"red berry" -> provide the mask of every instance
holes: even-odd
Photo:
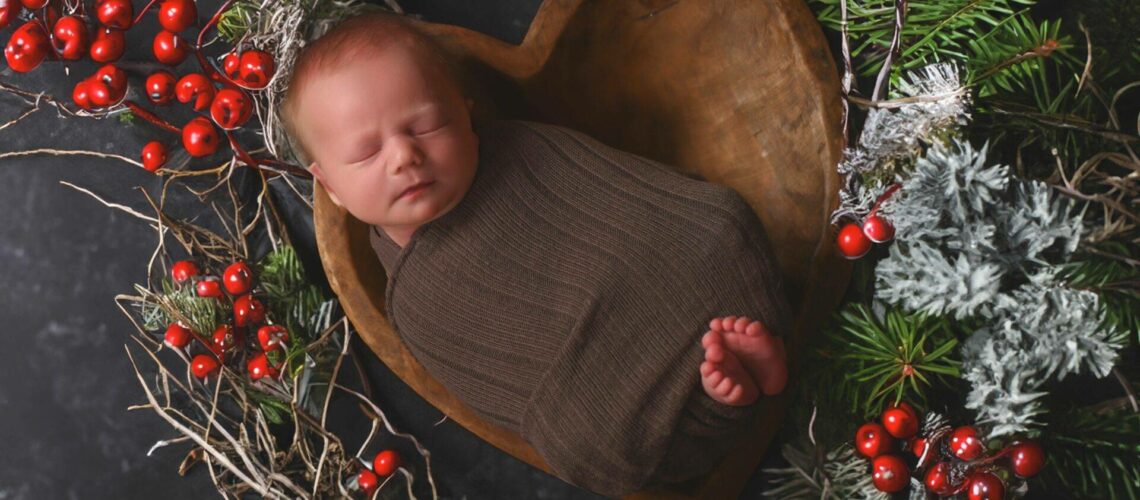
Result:
[[[193,0],[164,0],[160,5],[158,13],[158,20],[163,29],[172,32],[180,32],[186,29],[197,21],[197,14],[196,5]]]
[[[145,169],[151,172],[155,172],[164,165],[167,159],[167,151],[165,145],[158,141],[150,141],[144,147],[142,151],[142,162]]]
[[[1040,445],[1032,441],[1023,441],[1013,443],[1010,458],[1013,471],[1018,477],[1025,478],[1029,478],[1036,475],[1041,471],[1045,464],[1045,455]]]
[[[288,331],[283,327],[279,325],[264,325],[258,329],[257,334],[258,340],[262,350],[268,352],[280,348],[282,344],[288,343],[289,339]]]
[[[123,54],[125,47],[125,37],[123,31],[110,28],[103,27],[96,30],[95,37],[91,44],[89,52],[91,59],[96,62],[103,63],[108,63],[118,60]]]
[[[20,0],[24,7],[31,10],[39,9],[43,7],[47,4],[49,0]]]
[[[168,71],[164,70],[159,70],[150,74],[147,78],[145,83],[147,96],[150,101],[155,104],[167,104],[174,98],[176,82],[176,77]]]
[[[875,458],[872,463],[872,480],[875,487],[881,491],[891,493],[900,491],[906,487],[909,483],[909,470],[905,462],[900,458],[894,455],[882,455]]]
[[[959,459],[966,461],[970,461],[976,459],[982,455],[984,451],[984,446],[978,434],[978,430],[972,426],[960,426],[952,431],[950,438],[950,449],[952,454]]]
[[[48,35],[37,21],[33,20],[22,25],[13,32],[4,51],[9,66],[15,72],[28,72],[34,69],[46,59],[51,50]]]
[[[107,107],[113,104],[117,101],[109,85],[105,82],[98,79],[90,78],[86,80],[87,82],[87,89],[91,105],[98,108]]]
[[[189,48],[187,42],[175,33],[166,30],[162,30],[155,36],[153,44],[153,52],[156,60],[164,64],[175,66],[179,64],[187,58]]]
[[[1004,500],[1004,484],[999,477],[994,474],[987,472],[971,474],[968,479],[967,499],[972,500]]]
[[[236,348],[242,339],[240,338],[231,325],[223,323],[216,328],[211,337],[211,350],[220,358],[224,358],[225,355]]]
[[[865,236],[873,242],[878,243],[882,243],[891,240],[894,235],[894,227],[884,218],[876,214],[867,217],[863,224],[862,229]]]
[[[848,259],[858,259],[867,253],[871,248],[872,244],[871,240],[866,237],[858,224],[852,223],[848,223],[839,232],[837,242],[841,253]]]
[[[233,263],[227,267],[223,274],[223,279],[226,289],[232,295],[241,295],[246,293],[251,289],[253,274],[247,264],[239,261]]]
[[[63,43],[63,47],[58,49],[61,58],[67,60],[79,60],[87,52],[88,46],[88,32],[86,24],[80,19],[74,16],[65,16],[56,21],[53,30],[55,40]]]
[[[218,134],[213,124],[206,117],[196,117],[184,126],[182,132],[182,139],[184,148],[194,157],[201,157],[208,156],[216,152],[219,146],[219,141]]]
[[[0,2],[0,30],[2,30],[8,26],[12,21],[16,19],[22,10],[20,3],[12,0],[4,0]]]
[[[182,77],[177,83],[175,89],[175,94],[178,100],[183,103],[189,103],[193,101],[193,109],[197,111],[203,110],[209,107],[215,95],[215,88],[209,79],[205,76],[199,73],[191,73]]]
[[[239,71],[240,57],[235,52],[228,52],[223,58],[223,72],[232,80],[238,79],[239,75]]]
[[[380,477],[386,477],[394,473],[401,464],[400,456],[394,450],[383,450],[376,455],[373,461],[373,472]]]
[[[95,4],[96,15],[100,23],[108,27],[123,30],[132,27],[134,14],[132,5],[130,0],[97,0]]]
[[[199,378],[204,378],[218,369],[219,364],[213,356],[206,354],[197,354],[192,360],[191,365],[191,369],[194,375]]]
[[[111,94],[111,98],[115,103],[121,100],[125,97],[128,82],[126,73],[113,64],[105,64],[90,78],[100,81],[106,84]]]
[[[926,451],[927,447],[927,439],[919,437],[913,440],[910,447],[911,447],[912,452],[916,457],[921,458]]]
[[[199,274],[200,270],[194,262],[190,260],[182,260],[174,263],[172,267],[172,277],[175,282],[181,283]]]
[[[259,301],[251,295],[243,295],[236,299],[233,304],[234,324],[239,327],[250,326],[262,323],[265,317],[265,308]]]
[[[175,348],[182,348],[187,346],[192,338],[192,334],[190,329],[176,322],[170,324],[167,329],[164,336],[164,343],[169,346]]]
[[[77,83],[73,91],[72,98],[76,105],[85,110],[92,110],[94,107],[91,101],[89,83],[86,79]]]
[[[949,494],[953,487],[950,477],[950,465],[946,462],[939,462],[927,470],[924,479],[924,484],[929,491],[938,495],[945,495]]]
[[[918,430],[918,422],[913,413],[913,410],[909,411],[901,407],[893,406],[884,411],[881,417],[882,424],[886,431],[894,437],[902,439],[910,438],[916,434]]]
[[[257,380],[266,376],[273,378],[277,377],[278,373],[277,368],[270,363],[265,353],[256,353],[247,364],[247,369],[252,380]]]
[[[253,111],[252,102],[243,91],[231,88],[223,88],[217,92],[210,108],[210,114],[216,124],[223,129],[229,130],[238,128],[248,121]]]
[[[917,420],[915,421],[919,420],[919,416],[916,410],[908,403],[904,401],[900,401],[896,406],[906,411],[913,416]]]
[[[875,423],[866,423],[857,430],[855,441],[856,449],[863,455],[868,458],[874,458],[890,451],[893,444],[893,440],[883,427]]]
[[[273,76],[275,69],[274,61],[268,53],[263,51],[254,49],[245,51],[240,55],[238,71],[238,82],[248,88],[255,89],[261,89],[266,87]]]
[[[373,472],[367,469],[362,469],[357,477],[358,486],[368,498],[371,496],[378,486],[378,478]]]
[[[197,282],[195,286],[196,293],[200,297],[223,297],[223,292],[220,283],[216,278],[206,278]]]

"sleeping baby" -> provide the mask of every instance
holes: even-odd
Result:
[[[387,274],[386,316],[416,359],[451,392],[485,419],[519,434],[537,450],[559,478],[610,497],[684,481],[709,472],[748,430],[768,395],[781,393],[787,379],[782,335],[787,335],[789,312],[761,222],[733,189],[691,178],[667,166],[614,148],[568,128],[526,121],[472,120],[473,103],[446,54],[399,16],[376,13],[349,18],[309,45],[297,59],[281,113],[298,153],[334,203],[371,227],[371,243]]]

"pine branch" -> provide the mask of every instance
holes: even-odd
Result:
[[[1049,424],[1047,432],[1043,432],[1039,439],[1048,456],[1048,465],[1032,487],[1036,491],[1064,491],[1077,498],[1136,499],[1140,497],[1140,415],[1129,410],[1098,413],[1085,409],[1074,409],[1064,412],[1059,412]]]
[[[1140,251],[1118,242],[1105,242],[1094,249],[1099,253],[1084,252],[1076,256],[1073,261],[1063,268],[1062,277],[1074,287],[1095,292],[1100,296],[1105,318],[1105,327],[1129,336],[1136,344],[1140,346],[1140,265],[1128,263],[1140,260]]]
[[[946,320],[923,314],[908,314],[890,307],[879,318],[861,304],[852,304],[840,311],[838,325],[826,332],[827,344],[818,354],[826,361],[820,363],[823,383],[816,389],[823,394],[834,392],[833,398],[849,406],[852,412],[861,412],[864,417],[877,415],[885,406],[903,401],[917,402],[923,407],[926,400],[926,390],[936,383],[943,384],[959,375],[957,362],[949,357],[958,343]]]

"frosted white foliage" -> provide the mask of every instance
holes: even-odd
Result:
[[[838,168],[839,173],[846,176],[847,184],[840,194],[840,206],[832,216],[833,222],[845,217],[860,218],[868,212],[882,186],[864,186],[858,182],[859,175],[891,164],[903,158],[911,158],[919,154],[923,145],[952,128],[966,123],[969,109],[969,94],[960,83],[957,69],[953,64],[944,62],[930,65],[907,74],[898,85],[893,107],[871,108],[864,124],[857,147],[847,149]]]
[[[1097,294],[1061,287],[1044,288],[1030,283],[1011,294],[1003,296],[997,305],[993,319],[987,326],[973,334],[962,347],[963,377],[972,383],[972,391],[967,395],[966,407],[978,411],[978,423],[992,425],[990,436],[998,436],[1028,431],[1042,411],[1038,399],[1046,393],[1043,386],[1051,379],[1060,379],[1083,370],[1100,377],[1107,375],[1115,363],[1121,344],[1103,327]]]
[[[908,309],[958,318],[981,318],[986,326],[971,335],[962,347],[963,377],[973,385],[965,406],[978,412],[978,423],[991,426],[991,437],[1029,430],[1042,410],[1038,401],[1046,392],[1046,382],[1084,371],[1102,377],[1111,370],[1121,346],[1104,327],[1097,294],[1065,288],[1056,278],[1059,264],[1064,263],[1076,248],[1082,233],[1081,215],[1074,210],[1071,202],[1055,195],[1046,184],[1012,178],[1006,166],[986,166],[986,146],[976,151],[969,143],[954,138],[947,143],[936,142],[917,162],[913,173],[881,210],[896,226],[896,240],[888,256],[877,265],[876,297]]]

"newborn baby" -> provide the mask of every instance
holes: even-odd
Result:
[[[367,14],[344,21],[304,50],[296,63],[281,111],[300,156],[334,203],[372,227],[372,244],[388,275],[388,318],[416,358],[447,388],[486,419],[524,436],[562,479],[603,494],[620,495],[651,486],[679,482],[709,471],[747,428],[765,395],[781,393],[786,381],[783,340],[789,313],[759,221],[740,196],[729,188],[692,179],[654,162],[610,148],[586,135],[557,126],[521,121],[473,121],[473,104],[449,60],[431,41],[395,15]]]

